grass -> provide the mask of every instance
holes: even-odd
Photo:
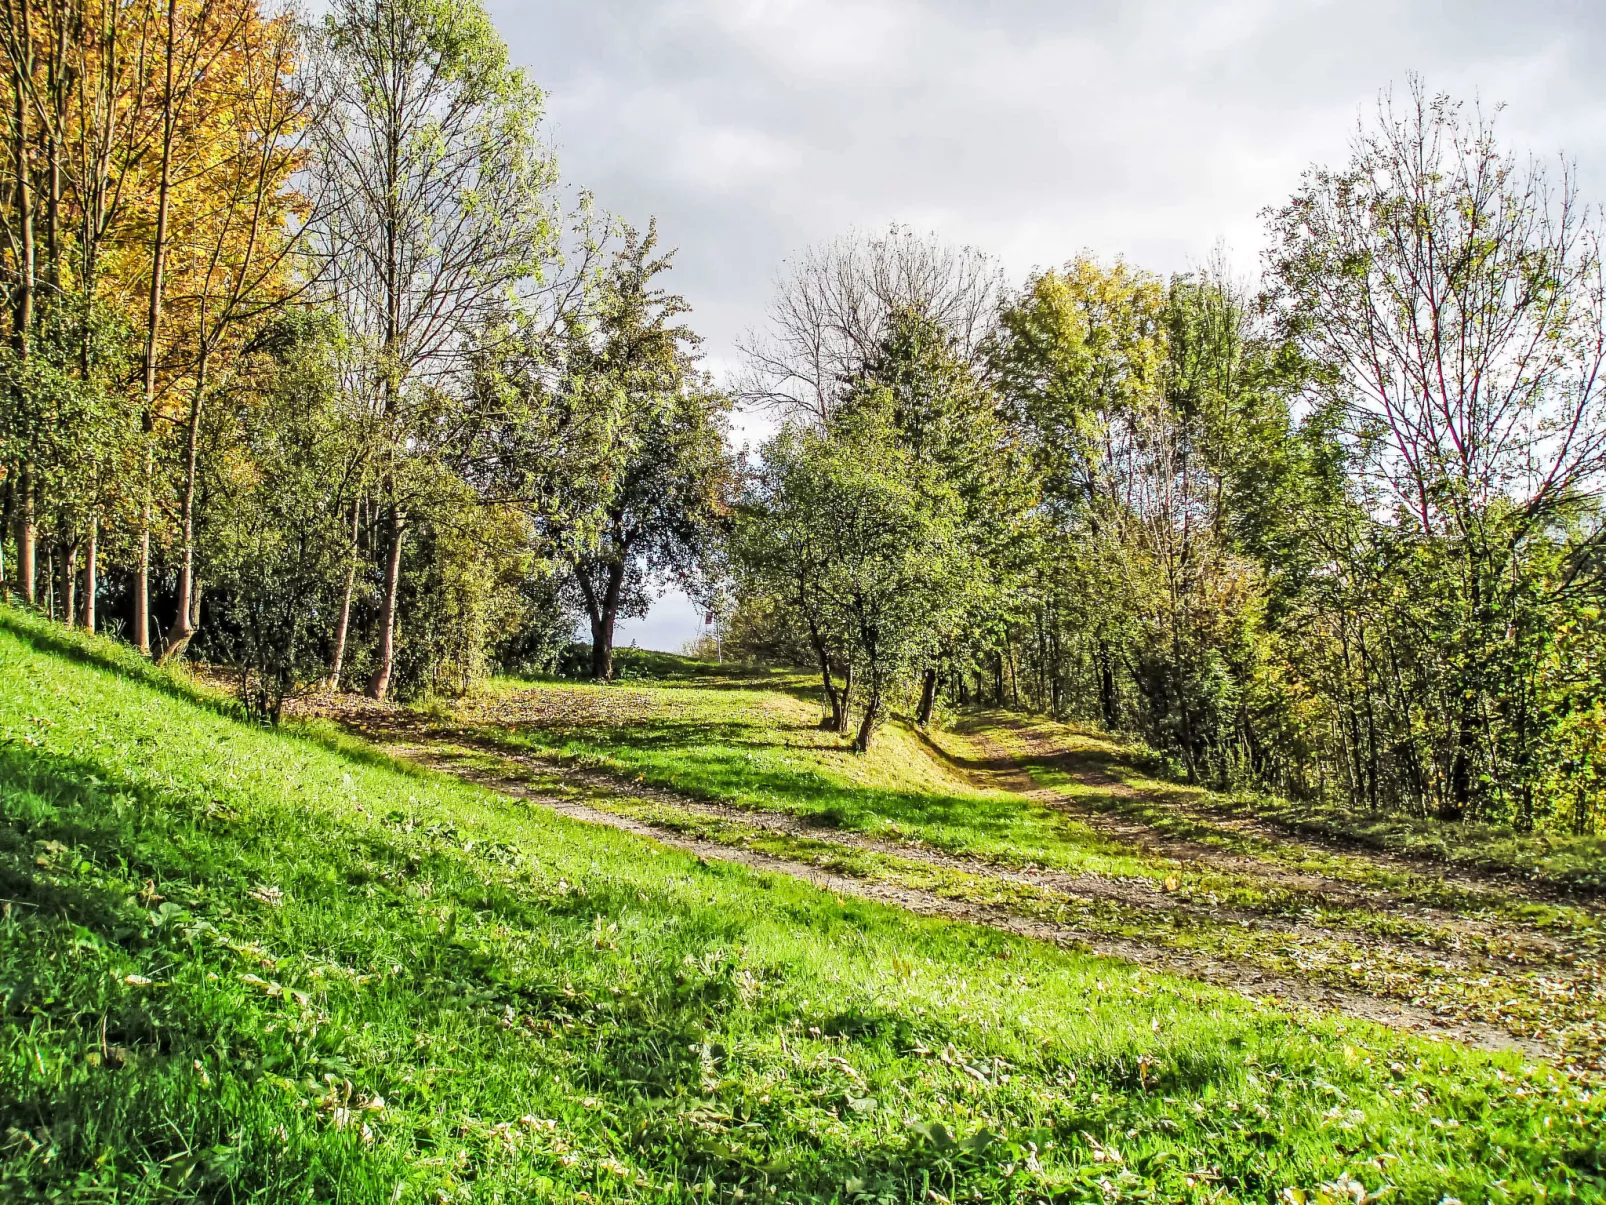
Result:
[[[1089,729],[1040,717],[1010,717],[1013,730],[1048,740],[1056,747],[1096,750],[1114,778],[1170,805],[1163,818],[1152,810],[1140,817],[1147,824],[1159,820],[1174,833],[1195,837],[1203,833],[1219,838],[1221,830],[1210,821],[1249,818],[1277,826],[1288,833],[1327,842],[1331,846],[1404,856],[1408,859],[1529,882],[1554,894],[1588,896],[1606,890],[1606,837],[1542,831],[1524,834],[1500,827],[1468,821],[1452,822],[1398,812],[1356,813],[1338,804],[1290,800],[1259,792],[1218,793],[1188,786],[1154,773],[1162,762],[1146,750],[1125,746]],[[1045,782],[1056,781],[1054,766],[1042,761],[1028,767]]]
[[[1071,929],[1084,938],[1129,942],[1250,968],[1246,981],[1265,973],[1426,1009],[1444,1021],[1487,1025],[1543,1044],[1576,1070],[1606,1071],[1606,979],[1599,970],[1606,939],[1597,912],[1579,904],[1526,897],[1500,882],[1448,882],[1433,863],[1380,860],[1366,850],[1300,841],[1276,824],[1245,823],[1244,802],[1155,777],[1153,759],[1098,732],[1008,713],[967,711],[950,732],[926,736],[894,722],[881,732],[868,758],[854,757],[838,736],[818,730],[815,683],[808,676],[711,665],[656,653],[633,661],[625,685],[504,682],[466,703],[439,707],[408,734],[496,775],[536,780],[544,791],[583,795],[592,806],[706,840]],[[1106,888],[1025,884],[997,871],[1036,866],[1096,880]],[[553,764],[601,769],[606,781],[565,782]],[[775,814],[801,818],[814,836],[775,831]],[[968,858],[974,869],[934,864],[932,849]],[[637,784],[669,789],[673,798],[633,799]],[[698,813],[698,800],[734,808],[736,816]],[[860,835],[894,842],[877,850],[850,847]],[[547,770],[516,760],[528,752],[542,758]],[[1152,898],[1123,888],[1144,883]]]
[[[472,723],[513,751],[526,750],[564,762],[605,768],[627,779],[759,812],[780,811],[818,825],[893,839],[917,839],[948,852],[1019,865],[1036,864],[1070,871],[1146,875],[1154,868],[1046,807],[1028,804],[1012,793],[977,789],[963,773],[971,752],[938,735],[934,741],[897,722],[880,729],[868,756],[855,756],[846,738],[818,728],[817,686],[806,676],[783,672],[722,671],[713,666],[658,654],[651,659],[653,677],[639,667],[625,685],[605,687],[582,683],[498,681],[449,713],[452,723]]]
[[[1548,1070],[1339,1020],[1284,1015],[1222,992],[964,925],[932,921],[679,854],[623,834],[574,823],[447,778],[402,768],[327,729],[264,732],[105,642],[64,637],[40,620],[0,612],[0,1199],[158,1201],[843,1201],[1259,1201],[1352,1178],[1401,1202],[1606,1199],[1603,1097]]]
[[[631,666],[633,680],[625,686],[504,681],[441,715],[438,731],[453,735],[468,727],[493,747],[609,771],[620,778],[759,813],[782,812],[818,826],[896,840],[917,840],[945,852],[1009,866],[1039,866],[1063,872],[1176,883],[1182,892],[1221,905],[1297,915],[1331,901],[1285,882],[1291,874],[1312,875],[1382,890],[1416,904],[1465,912],[1489,911],[1574,935],[1599,936],[1600,925],[1589,910],[1521,898],[1492,885],[1485,889],[1447,883],[1431,863],[1393,864],[1300,841],[1277,840],[1230,821],[1247,814],[1243,802],[1154,777],[1144,753],[1075,726],[996,713],[971,713],[952,731],[923,734],[895,721],[880,731],[868,757],[855,757],[842,737],[817,729],[816,685],[808,676],[718,667],[654,653]],[[1019,763],[1032,782],[1091,811],[1136,821],[1154,838],[1188,842],[1255,862],[1249,873],[1235,873],[1201,862],[1154,856],[1102,833],[1063,810],[1009,790],[979,788],[965,771],[995,765],[971,738],[979,729]],[[1038,757],[1017,735],[1044,736],[1133,795],[1086,784],[1062,764]]]

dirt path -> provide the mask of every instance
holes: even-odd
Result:
[[[345,720],[393,755],[573,818],[634,833],[705,859],[740,864],[762,872],[784,874],[840,895],[882,901],[922,915],[966,921],[1222,986],[1277,1008],[1328,1011],[1490,1050],[1515,1049],[1534,1059],[1554,1054],[1546,1044],[1525,1039],[1501,1027],[1462,1017],[1447,1018],[1407,1001],[1346,990],[1229,959],[1153,941],[1130,939],[887,881],[851,876],[805,860],[786,858],[706,838],[561,796],[531,778],[556,778],[590,788],[602,803],[611,797],[656,804],[682,813],[825,844],[887,855],[988,880],[1017,883],[1060,893],[1077,901],[1113,900],[1139,909],[1197,912],[1220,924],[1238,923],[1306,940],[1319,934],[1310,926],[1218,908],[1204,909],[1168,894],[1148,880],[1069,874],[1038,868],[1008,867],[945,853],[918,842],[892,842],[850,832],[813,827],[794,816],[722,806],[624,780],[605,771],[562,765],[456,731],[442,734],[421,717],[392,710],[381,719],[371,713]],[[483,755],[493,755],[501,766],[488,769]]]

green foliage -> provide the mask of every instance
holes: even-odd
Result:
[[[909,688],[914,672],[953,657],[964,633],[992,613],[1011,586],[1030,489],[992,393],[957,354],[952,338],[932,317],[911,304],[892,307],[882,339],[865,357],[857,376],[843,383],[824,426],[789,425],[763,448],[763,464],[745,509],[738,547],[749,602],[745,619],[771,616],[769,636],[754,635],[781,650],[807,644],[820,668],[834,727],[846,732],[855,687],[863,697],[856,744],[863,752],[886,707]]]
[[[863,752],[892,692],[906,682],[911,671],[935,653],[942,632],[954,622],[969,565],[960,538],[963,505],[945,478],[907,449],[893,418],[893,392],[882,385],[864,389],[826,433],[788,428],[766,445],[764,492],[752,505],[744,550],[752,568],[770,574],[778,596],[799,603],[811,628],[845,652],[861,681],[865,699],[857,744]]]
[[[525,583],[540,583],[531,568],[531,537],[525,516],[513,507],[490,507],[456,482],[448,482],[458,493],[456,500],[437,499],[410,542],[403,564],[403,611],[407,618],[398,639],[396,690],[402,700],[422,695],[462,695],[487,678],[495,651],[527,624],[539,625],[562,612],[548,600],[529,599],[524,591]],[[531,603],[545,601],[549,610],[532,612]]]
[[[266,337],[254,361],[249,404],[222,412],[230,455],[212,468],[203,566],[210,584],[215,625],[204,634],[201,650],[232,666],[248,713],[278,723],[286,699],[327,674],[327,642],[335,624],[353,550],[347,518],[354,467],[363,461],[362,433],[340,406],[335,371],[337,345],[327,323],[315,319],[285,321]]]
[[[646,613],[657,582],[669,579],[705,600],[718,566],[718,544],[735,472],[725,438],[730,403],[697,366],[697,336],[675,319],[689,310],[683,298],[665,291],[655,280],[671,266],[670,256],[658,255],[656,224],[643,235],[626,226],[589,321],[570,325],[564,364],[584,408],[607,416],[604,453],[598,457],[591,489],[597,511],[593,531],[564,534],[563,546],[575,590],[591,624],[594,678],[609,680],[616,618]]]
[[[1290,204],[1271,216],[1274,264],[1268,283],[1281,333],[1308,366],[1304,394],[1326,413],[1342,458],[1343,490],[1302,517],[1329,579],[1311,592],[1323,624],[1342,646],[1343,668],[1326,673],[1330,720],[1343,746],[1327,753],[1353,799],[1526,828],[1560,815],[1578,822],[1577,791],[1559,784],[1541,754],[1567,704],[1546,695],[1594,659],[1571,620],[1600,597],[1597,493],[1606,462],[1601,433],[1606,398],[1599,384],[1605,317],[1597,232],[1566,181],[1556,190],[1536,165],[1523,170],[1498,148],[1491,125],[1415,82],[1401,104],[1385,97],[1374,124],[1359,133],[1344,169],[1311,171]],[[1565,628],[1570,669],[1556,663],[1556,634]]]
[[[130,333],[112,311],[78,294],[55,295],[39,316],[25,355],[12,343],[0,347],[0,463],[9,466],[15,510],[23,506],[20,477],[25,469],[34,498],[34,520],[58,550],[77,549],[87,537],[92,521],[104,517],[109,523],[130,518],[134,502],[128,484],[144,444],[136,413],[121,386],[127,366]]]

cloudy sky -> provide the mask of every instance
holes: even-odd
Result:
[[[513,54],[549,92],[550,131],[566,181],[592,189],[600,205],[640,225],[656,215],[665,244],[679,248],[673,284],[691,301],[715,371],[734,366],[739,335],[757,323],[789,255],[846,231],[901,223],[994,252],[1014,277],[1087,250],[1163,272],[1195,266],[1221,244],[1243,272],[1253,271],[1260,246],[1259,211],[1287,197],[1308,165],[1341,161],[1357,118],[1374,107],[1380,90],[1418,71],[1432,89],[1504,107],[1499,126],[1513,149],[1576,160],[1586,197],[1606,202],[1606,3],[1592,0],[698,0],[490,0]],[[673,597],[621,634],[623,641],[671,649],[696,634],[696,614]]]

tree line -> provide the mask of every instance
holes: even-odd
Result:
[[[590,617],[598,677],[609,677],[615,620],[645,608],[654,582],[668,574],[695,591],[735,473],[724,435],[729,404],[703,373],[683,302],[661,283],[670,263],[652,227],[640,231],[597,211],[589,195],[563,190],[542,132],[542,92],[515,66],[478,0],[336,0],[318,20],[267,12],[254,0],[9,0],[0,10],[4,71],[5,346],[0,352],[0,432],[7,591],[69,623],[119,635],[161,660],[190,655],[234,667],[249,706],[276,719],[287,695],[317,680],[386,695],[464,689],[495,665],[550,666],[578,609]]]
[[[1168,277],[1084,256],[1010,287],[984,256],[903,231],[842,241],[801,259],[749,347],[744,394],[782,417],[736,510],[735,562],[742,586],[726,645],[817,667],[828,724],[865,747],[892,703],[926,724],[938,705],[980,704],[1051,712],[1140,736],[1190,780],[1338,803],[1359,812],[1396,812],[1527,829],[1595,832],[1606,818],[1603,769],[1601,489],[1606,315],[1597,213],[1580,200],[1573,174],[1502,153],[1488,119],[1414,83],[1357,130],[1347,165],[1309,171],[1288,203],[1267,212],[1263,279],[1246,285],[1218,265]]]
[[[614,627],[672,580],[720,615],[727,648],[818,672],[824,723],[865,752],[888,717],[976,704],[1043,711],[1139,736],[1190,780],[1386,811],[1585,833],[1604,821],[1600,482],[1606,313],[1597,217],[1570,172],[1507,155],[1484,116],[1413,85],[1357,128],[1347,164],[1308,172],[1288,202],[1267,212],[1263,276],[1243,283],[1218,264],[1167,277],[1085,255],[1012,284],[986,254],[900,229],[838,240],[798,258],[725,389],[708,378],[654,225],[635,230],[563,184],[542,133],[542,92],[517,68],[477,0],[334,0],[317,20],[267,12],[254,0],[2,0],[5,344],[0,349],[1,576],[7,592],[67,623],[119,635],[157,659],[189,657],[231,667],[250,710],[275,721],[288,695],[316,683],[387,696],[464,691],[492,670],[553,669],[586,627],[585,674],[610,679]],[[735,401],[773,411],[779,427],[756,454],[732,453],[727,419]]]

